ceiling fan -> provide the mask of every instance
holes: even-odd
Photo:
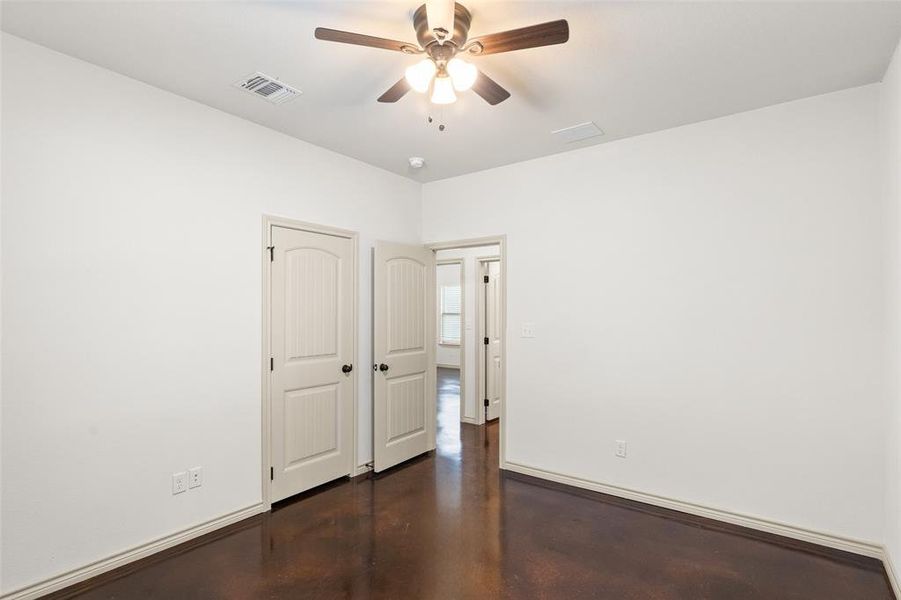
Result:
[[[421,93],[428,93],[433,104],[449,104],[456,101],[456,93],[471,89],[491,105],[495,105],[507,99],[510,93],[470,63],[463,60],[458,56],[480,56],[568,42],[569,30],[567,20],[558,20],[522,28],[481,36],[468,41],[472,15],[466,7],[451,0],[429,0],[415,11],[412,21],[419,45],[389,39],[319,27],[315,31],[315,37],[321,40],[358,45],[397,51],[410,55],[427,55],[421,61],[407,68],[403,77],[378,98],[379,102],[395,103],[411,89]]]

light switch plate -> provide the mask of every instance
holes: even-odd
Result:
[[[534,323],[523,323],[521,327],[521,338],[535,338],[535,328]]]

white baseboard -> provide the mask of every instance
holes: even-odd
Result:
[[[461,422],[464,423],[470,424],[477,425],[479,424],[477,420],[476,419],[471,417],[461,416]]]
[[[0,600],[32,600],[83,581],[211,532],[265,511],[262,503],[248,507],[133,548],[74,570],[59,575],[0,596]]]
[[[442,368],[458,370],[460,369],[460,365],[456,365],[444,364],[436,363],[436,367],[438,368]]]
[[[571,476],[507,461],[503,467],[508,470],[555,482],[619,497],[745,527],[883,560],[885,555],[881,545],[874,543],[807,529],[759,517],[737,513],[680,500]]]
[[[883,552],[882,561],[887,575],[896,599],[901,599],[901,586],[899,586],[899,580],[895,571],[894,568],[890,553],[887,548],[883,548]]]

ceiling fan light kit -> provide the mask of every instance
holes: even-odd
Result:
[[[395,103],[410,90],[425,94],[431,90],[429,97],[432,103],[441,105],[456,102],[456,92],[464,92],[471,89],[492,106],[510,98],[510,93],[473,65],[459,58],[458,54],[472,57],[564,43],[570,38],[567,20],[559,20],[508,31],[480,36],[471,40],[467,39],[473,16],[464,5],[447,0],[429,0],[416,10],[412,18],[418,45],[400,41],[319,27],[315,31],[315,38],[322,40],[391,50],[410,55],[427,55],[423,59],[406,69],[404,77],[378,98],[378,102]]]

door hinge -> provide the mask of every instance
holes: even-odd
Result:
[[[272,357],[270,357],[270,371],[274,371],[274,358]]]
[[[483,340],[484,345],[489,345],[490,341],[488,337],[484,337]]]
[[[267,250],[269,251],[270,257],[270,262],[274,262],[274,246],[267,246]]]
[[[489,399],[485,398],[487,399],[484,399],[484,405],[485,407],[489,407],[490,405]]]
[[[489,276],[487,275],[485,275],[483,279],[483,280],[485,284],[489,283]]]
[[[270,480],[273,481],[274,479],[274,467],[270,467]]]

